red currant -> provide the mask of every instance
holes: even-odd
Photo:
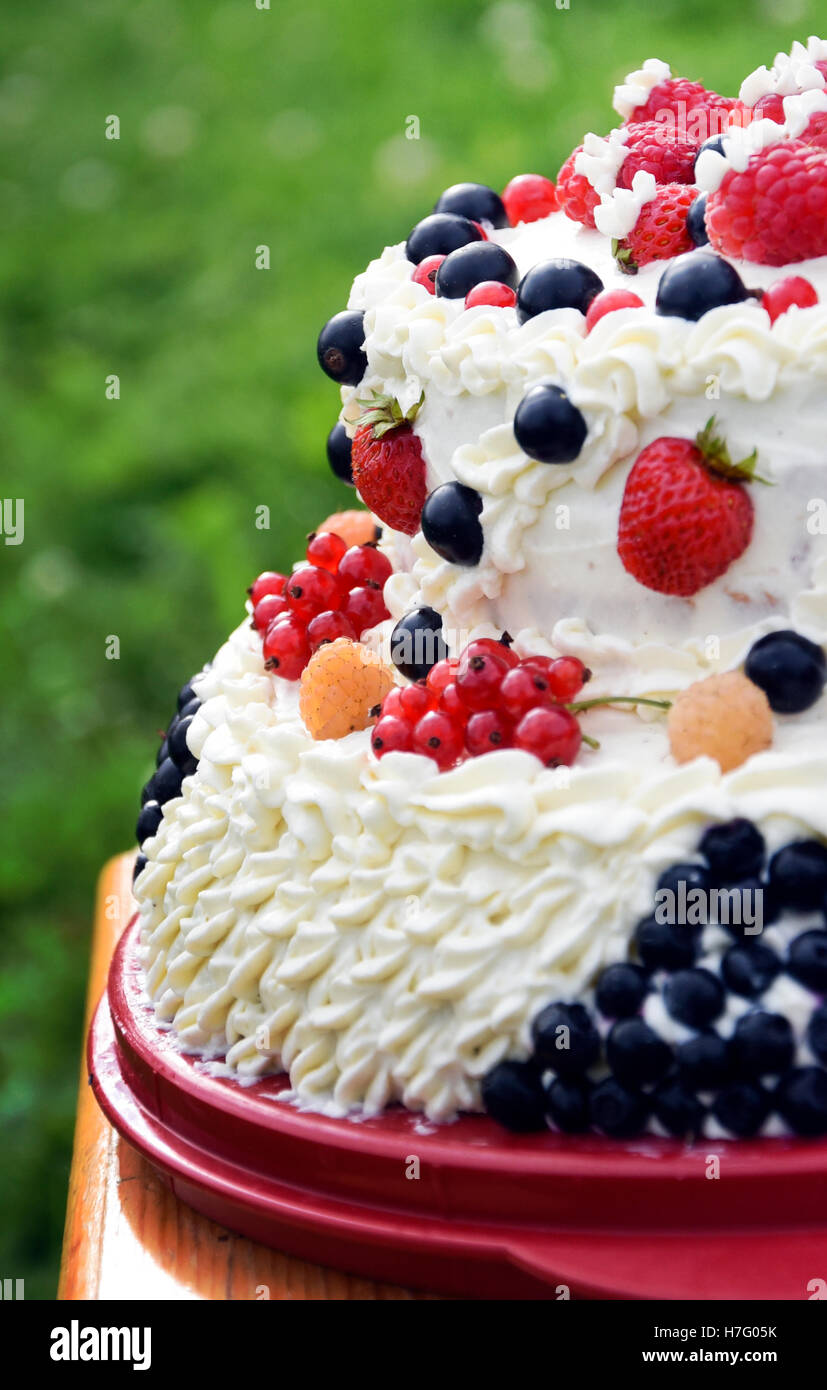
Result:
[[[254,609],[264,595],[273,594],[283,595],[287,577],[277,572],[263,572],[248,589],[248,593],[251,599]]]
[[[442,691],[439,702],[440,709],[453,719],[465,722],[469,716],[469,710],[460,697],[455,681],[451,681]]]
[[[464,752],[464,731],[462,723],[453,719],[443,711],[431,710],[420,719],[413,729],[413,750],[434,759],[441,771],[454,766]]]
[[[467,724],[465,735],[466,749],[471,756],[479,756],[497,749],[511,746],[513,738],[513,726],[510,720],[498,711],[488,710],[473,714]]]
[[[373,584],[381,589],[392,573],[392,566],[387,557],[374,545],[366,544],[349,548],[339,562],[338,575],[348,589]]]
[[[643,300],[632,291],[620,289],[618,290],[603,290],[594,297],[589,305],[586,315],[586,332],[590,332],[598,321],[607,314],[627,307],[643,307]]]
[[[453,681],[459,664],[456,658],[446,658],[437,662],[430,670],[426,678],[426,684],[429,690],[433,691],[437,696],[441,695],[448,684]]]
[[[522,174],[511,179],[504,189],[502,197],[511,226],[515,226],[522,222],[532,222],[544,218],[560,207],[554,184],[545,177],[535,174]]]
[[[383,714],[374,727],[371,738],[371,745],[375,754],[379,759],[389,752],[398,751],[411,751],[413,742],[413,730],[407,721],[393,714]]]
[[[381,709],[382,717],[392,715],[399,718],[404,718],[401,702],[401,697],[403,688],[398,686],[394,686],[385,697],[382,703]]]
[[[769,119],[778,124],[784,124],[785,120],[783,101],[783,95],[776,93],[768,93],[758,99],[752,109],[752,119]]]
[[[260,633],[264,633],[271,622],[283,612],[288,610],[287,600],[281,595],[273,593],[264,595],[256,605],[253,612],[253,622],[255,627]]]
[[[286,680],[297,680],[308,661],[311,655],[305,625],[295,613],[289,613],[275,619],[268,627],[263,644],[263,653],[266,667]]]
[[[578,658],[568,656],[558,658],[536,657],[527,658],[522,664],[524,668],[538,673],[546,680],[553,699],[558,702],[565,703],[574,700],[592,674]]]
[[[309,622],[307,629],[307,636],[312,652],[325,643],[333,642],[342,636],[354,641],[357,635],[352,624],[349,619],[343,612],[330,610],[319,614]]]
[[[341,560],[347,550],[347,546],[344,540],[336,533],[329,531],[322,531],[309,536],[306,552],[307,561],[311,564],[336,574]]]
[[[351,622],[358,636],[368,629],[387,619],[390,615],[385,605],[381,589],[369,586],[353,588],[344,600],[343,611]]]
[[[508,668],[516,667],[520,662],[520,658],[509,644],[499,639],[479,638],[470,642],[463,653],[464,658],[468,659],[477,655],[485,655],[492,656],[505,663]]]
[[[572,765],[581,746],[582,736],[578,721],[570,712],[559,707],[530,709],[521,719],[515,730],[514,743],[516,747],[533,754],[547,766]]]
[[[433,255],[423,259],[415,268],[412,278],[414,282],[423,286],[433,295],[435,291],[435,280],[437,271],[445,256],[441,255]]]
[[[340,609],[346,594],[346,588],[336,576],[313,565],[302,565],[287,580],[286,595],[291,610],[306,622],[322,612]]]
[[[461,657],[456,676],[457,690],[462,701],[471,710],[483,710],[497,705],[500,687],[508,668],[506,662],[499,657],[484,652],[470,655],[466,653]]]
[[[547,679],[543,673],[532,669],[523,663],[507,673],[501,684],[497,706],[513,719],[517,720],[529,710],[538,706],[551,704],[552,698]]]
[[[436,708],[438,697],[424,684],[417,683],[401,689],[399,705],[402,716],[414,724],[430,710]]]
[[[516,292],[500,282],[494,281],[482,281],[473,287],[465,297],[465,308],[468,309],[479,306],[487,306],[508,308],[513,307],[516,302]]]
[[[775,322],[778,317],[794,306],[802,308],[813,306],[819,302],[817,292],[810,282],[801,276],[790,276],[774,282],[764,293],[761,302],[762,306],[769,315],[771,322]]]

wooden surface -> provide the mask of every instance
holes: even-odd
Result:
[[[427,1295],[344,1275],[271,1250],[221,1229],[179,1202],[146,1161],[118,1136],[102,1115],[89,1088],[84,1059],[82,1069],[58,1298],[65,1299],[109,1299],[376,1300],[427,1299]],[[112,859],[103,870],[98,887],[85,1027],[103,990],[113,947],[132,914],[131,879],[133,854]]]

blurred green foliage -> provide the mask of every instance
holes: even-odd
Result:
[[[527,0],[421,0],[399,7],[382,0],[273,0],[269,11],[248,0],[52,0],[44,7],[5,6],[0,106],[2,496],[25,500],[25,543],[0,549],[3,834],[0,840],[0,1127],[3,1159],[0,1195],[0,1276],[26,1277],[28,1296],[53,1296],[70,1155],[93,886],[99,865],[130,842],[140,787],[178,687],[239,620],[245,585],[260,568],[289,565],[312,525],[351,496],[327,471],[323,442],[337,412],[336,390],[316,368],[314,346],[320,323],[344,304],[353,274],[386,243],[401,239],[447,183],[467,177],[500,186],[517,171],[554,173],[586,129],[610,129],[612,84],[653,54],[724,92],[733,92],[744,74],[817,26],[815,0],[661,0],[657,6],[613,0],[570,0],[570,8]],[[255,529],[255,507],[272,506],[272,530]],[[270,271],[255,270],[255,247],[270,246]],[[105,399],[105,378],[120,377],[120,400]],[[110,115],[120,119],[120,140],[103,138]],[[120,638],[120,660],[104,657],[110,634]],[[405,121],[418,116],[421,139],[405,139]]]

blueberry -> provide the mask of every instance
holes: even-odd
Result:
[[[182,707],[179,714],[176,718],[176,722],[194,715],[201,705],[200,699],[195,697]],[[172,730],[172,724],[168,732],[168,736],[171,736]]]
[[[696,952],[696,942],[694,934],[690,929],[658,922],[652,915],[638,924],[635,934],[635,942],[640,959],[647,970],[676,970],[689,967],[694,963]]]
[[[787,971],[804,986],[818,993],[827,993],[827,931],[818,929],[804,932],[791,943],[788,954]]]
[[[517,1132],[530,1132],[545,1128],[546,1097],[537,1070],[529,1062],[503,1061],[496,1066],[482,1079],[481,1090],[482,1100],[486,1111],[492,1118],[509,1130]]]
[[[726,985],[732,992],[745,997],[754,998],[762,994],[769,986],[781,968],[781,962],[772,950],[759,942],[752,944],[736,945],[729,949],[724,956],[721,965],[721,973]]]
[[[554,258],[535,265],[521,280],[517,292],[517,313],[520,324],[547,310],[570,307],[578,310],[585,315],[592,301],[604,287],[602,280],[591,268],[575,260],[564,258]]]
[[[724,1129],[738,1137],[751,1137],[760,1129],[767,1117],[771,1104],[769,1094],[759,1085],[744,1081],[732,1083],[719,1092],[712,1107],[712,1113]]]
[[[615,1023],[607,1039],[606,1054],[610,1069],[621,1082],[638,1085],[654,1082],[662,1078],[670,1068],[672,1061],[672,1049],[640,1018],[628,1018]]]
[[[321,330],[317,343],[317,358],[324,372],[336,382],[349,385],[358,385],[367,370],[367,358],[363,346],[365,337],[363,312],[345,310],[333,316]]]
[[[705,252],[690,252],[674,259],[661,275],[656,298],[656,312],[662,315],[675,316],[688,320],[697,320],[714,307],[742,302],[750,296],[738,273],[730,263],[717,255]]]
[[[508,252],[493,242],[485,241],[466,245],[449,254],[438,267],[435,279],[435,291],[437,296],[449,298],[464,298],[472,288],[484,281],[497,281],[515,290],[519,279],[516,264]]]
[[[476,490],[456,481],[441,484],[427,496],[421,515],[421,527],[424,538],[435,552],[450,563],[469,567],[478,564],[483,550],[483,530],[479,518],[482,508],[482,498]]]
[[[160,765],[169,754],[168,738],[165,736],[159,745],[156,755],[156,767]]]
[[[349,486],[355,486],[352,473],[352,443],[343,424],[339,421],[329,433],[326,447],[328,463],[334,475]]]
[[[693,863],[678,863],[665,869],[658,878],[656,886],[656,891],[669,891],[678,895],[683,884],[687,893],[698,888],[706,893],[709,887],[709,877],[707,869],[701,864]]]
[[[161,805],[180,794],[182,776],[181,771],[169,757],[158,768],[153,779],[155,799]]]
[[[432,255],[447,255],[468,243],[484,240],[480,229],[473,224],[475,220],[453,214],[441,212],[432,214],[421,221],[411,231],[406,244],[406,258],[415,264]]]
[[[774,894],[781,907],[792,910],[804,910],[816,908],[821,904],[827,891],[827,846],[816,840],[803,840],[791,843],[776,852],[769,863],[769,880]]]
[[[699,1029],[713,1022],[722,1012],[725,1001],[725,992],[720,980],[708,970],[701,968],[693,968],[677,972],[668,979],[664,987],[664,1001],[671,1016],[690,1027]]]
[[[657,880],[655,898],[658,918],[666,917],[670,924],[698,929],[706,923],[707,913],[706,895],[709,889],[709,877],[707,869],[703,865],[691,863],[678,863],[666,869]],[[705,895],[699,901],[697,894]]]
[[[187,741],[187,733],[192,723],[192,715],[181,718],[169,738],[169,747],[171,759],[181,771],[183,777],[190,775],[196,770],[198,761],[190,750]]]
[[[779,910],[775,894],[771,886],[754,876],[724,889],[718,889],[717,922],[738,940],[750,941],[756,939],[764,928],[777,919]]]
[[[563,464],[571,462],[578,457],[587,436],[587,427],[583,416],[562,388],[554,385],[538,385],[529,390],[520,402],[515,413],[513,427],[516,440],[522,450],[533,459],[552,464]]]
[[[810,1020],[807,1031],[807,1040],[812,1051],[821,1063],[827,1066],[827,1003],[822,1003],[814,1012]]]
[[[539,1062],[561,1075],[569,1076],[584,1072],[597,1060],[600,1050],[600,1037],[585,1006],[579,1003],[554,1002],[545,1007],[534,1020],[531,1032],[535,1055]]]
[[[496,228],[508,227],[510,223],[501,197],[491,188],[483,184],[468,182],[462,182],[450,186],[441,194],[434,207],[434,213],[445,213],[458,215],[476,222],[484,222]]]
[[[618,1019],[634,1015],[638,1010],[647,992],[648,986],[646,975],[640,967],[631,963],[621,962],[606,967],[599,978],[596,989],[596,1006],[605,1018]]]
[[[736,818],[731,821],[710,826],[703,835],[698,849],[709,866],[711,882],[716,886],[731,885],[760,873],[763,866],[766,850],[763,836],[751,822],[744,818]]]
[[[696,247],[700,247],[708,244],[709,238],[705,223],[705,216],[707,200],[707,194],[700,194],[691,204],[686,217],[686,225],[689,236]]]
[[[781,1079],[776,1089],[774,1097],[776,1108],[795,1133],[810,1137],[827,1134],[827,1071],[818,1066],[794,1068]]]
[[[790,1023],[785,1016],[764,1011],[756,1011],[745,1015],[737,1021],[730,1043],[730,1056],[734,1070],[739,1077],[754,1079],[767,1075],[776,1075],[785,1071],[792,1063],[795,1051],[795,1042]]]
[[[579,1133],[589,1129],[589,1084],[581,1079],[557,1077],[549,1086],[547,1092],[547,1106],[549,1116],[556,1128],[564,1133]]]
[[[719,154],[723,154],[723,135],[719,134],[706,139],[700,146],[695,156],[695,165],[697,165],[698,158],[702,152],[709,150],[713,150]]]
[[[731,1066],[726,1041],[713,1031],[697,1035],[678,1045],[676,1052],[677,1074],[691,1089],[714,1089],[731,1079]]]
[[[141,792],[140,801],[141,806],[145,805],[147,801],[157,799],[156,794],[156,785],[155,778],[157,773],[144,784]]]
[[[196,677],[194,677],[184,685],[179,692],[177,698],[177,709],[179,712],[192,700],[197,698],[193,683]]]
[[[660,1123],[670,1134],[680,1138],[691,1137],[699,1133],[704,1119],[705,1109],[695,1094],[678,1079],[669,1078],[656,1088],[651,1098],[653,1113]]]
[[[412,681],[424,680],[434,664],[448,656],[448,649],[442,634],[442,618],[432,607],[422,607],[407,614],[397,623],[391,635],[390,654],[392,662],[405,677]]]
[[[649,1107],[646,1097],[630,1090],[613,1078],[608,1078],[593,1089],[590,1100],[591,1121],[596,1128],[609,1137],[626,1138],[638,1135],[645,1126],[649,1113]]]
[[[162,808],[156,800],[149,800],[143,806],[137,820],[136,829],[136,838],[140,846],[146,840],[156,834],[162,818]]]
[[[820,698],[827,680],[827,662],[823,648],[792,630],[782,630],[767,634],[752,646],[747,656],[744,669],[748,678],[763,690],[772,709],[777,713],[794,714],[808,709]]]
[[[133,884],[148,862],[146,855],[139,853],[136,858],[133,869],[132,880]]]

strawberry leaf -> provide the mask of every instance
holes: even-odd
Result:
[[[731,481],[747,483],[756,482],[770,486],[774,484],[756,472],[758,457],[757,447],[745,458],[736,462],[732,461],[725,438],[719,433],[716,418],[713,414],[696,437],[696,444],[702,455],[706,466],[712,472]]]

